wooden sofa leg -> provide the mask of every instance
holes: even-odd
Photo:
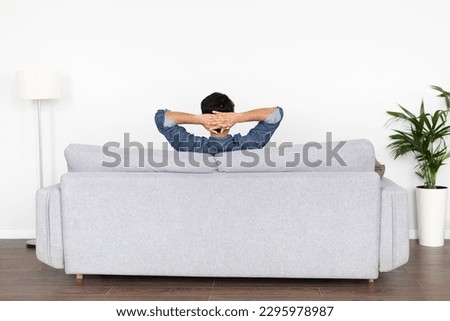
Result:
[[[76,280],[83,280],[83,274],[76,274]]]
[[[368,279],[368,283],[374,283],[374,279]]]

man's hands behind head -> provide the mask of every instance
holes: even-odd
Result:
[[[228,130],[237,123],[240,122],[240,115],[239,113],[229,112],[225,112],[213,111],[213,113],[215,117],[215,121],[219,128],[225,129]]]
[[[200,123],[210,132],[216,134],[222,132],[222,130],[228,130],[234,125],[238,122],[238,114],[233,112],[223,112],[213,111],[213,114],[202,114],[198,117],[200,117]]]

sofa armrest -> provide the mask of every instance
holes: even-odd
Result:
[[[61,219],[61,198],[59,184],[40,189],[36,192],[36,255],[39,260],[55,268],[64,268],[63,255],[62,228]]]
[[[409,257],[408,205],[407,194],[406,190],[397,185],[387,178],[383,178],[381,182],[381,215],[380,238],[380,272],[386,272],[394,269],[404,264],[408,261]]]

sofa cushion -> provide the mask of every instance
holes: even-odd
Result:
[[[283,144],[275,147],[270,143],[263,149],[240,150],[215,155],[219,172],[261,172],[284,171],[304,172],[325,171],[374,171],[375,158],[373,145],[369,140],[363,139],[358,140],[340,141],[325,143],[310,143],[293,145]]]
[[[213,156],[207,154],[150,149],[125,148],[109,147],[106,149],[102,146],[78,144],[71,144],[64,150],[69,172],[196,172],[205,173],[217,171],[216,162]]]

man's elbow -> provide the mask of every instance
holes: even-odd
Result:
[[[284,113],[282,108],[280,107],[276,107],[276,109],[264,119],[264,122],[270,124],[275,124],[280,123],[283,117]]]
[[[159,131],[160,131],[162,134],[164,130],[172,127],[176,125],[176,123],[172,120],[166,116],[167,110],[165,110],[161,109],[157,111],[155,115],[155,122]]]
[[[154,119],[156,126],[159,132],[162,132],[163,128],[164,116],[164,112],[162,110],[158,110],[155,114]]]

